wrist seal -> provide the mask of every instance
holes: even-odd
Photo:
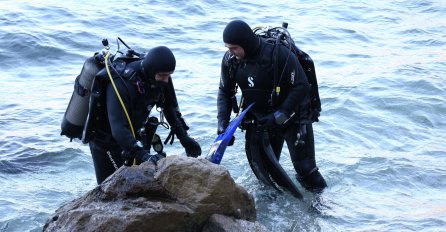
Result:
[[[275,113],[274,111],[274,116],[276,124],[281,125],[287,122],[289,118],[289,116],[284,113],[280,112],[281,111],[276,111]]]

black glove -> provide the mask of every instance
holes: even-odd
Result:
[[[218,127],[217,134],[219,135],[225,132],[226,128],[223,128],[223,129],[220,127]],[[229,141],[228,146],[232,146],[234,144],[235,138],[232,134],[231,140]]]
[[[177,136],[180,141],[181,144],[185,149],[187,156],[196,157],[200,156],[202,151],[200,146],[194,139],[189,136],[184,128],[180,125],[176,125],[175,127],[171,128],[171,129]]]
[[[144,150],[142,147],[137,144],[135,144],[135,146],[129,151],[124,151],[122,152],[122,156],[125,161],[124,160],[124,165],[129,166],[134,165],[132,164],[138,165],[146,161],[150,161],[154,164],[156,165],[158,160],[165,157],[157,154],[153,155],[152,155]]]
[[[224,133],[224,132],[229,124],[229,121],[225,120],[218,120],[218,124],[217,133],[219,135],[223,133]]]
[[[171,131],[164,142],[166,145],[170,139],[170,144],[172,144],[175,136],[176,135],[180,141],[180,142],[185,149],[187,156],[197,157],[201,155],[201,148],[199,144],[192,138],[186,133],[189,128],[182,117],[180,112],[176,109],[172,107],[166,107],[163,111],[166,118],[171,127]]]
[[[272,128],[270,127],[275,127],[277,125],[275,120],[274,113],[269,113],[258,120],[259,124],[265,127]]]
[[[200,145],[192,138],[188,135],[185,136],[180,138],[179,137],[180,142],[185,149],[187,156],[195,157],[195,158],[201,155],[202,152],[201,149]]]
[[[261,125],[269,128],[284,124],[289,118],[289,116],[279,111],[274,111],[276,112],[270,113],[268,114],[258,120],[258,121]]]
[[[176,135],[180,141],[180,142],[185,149],[186,151],[187,156],[195,157],[195,158],[201,155],[201,148],[199,144],[192,138],[188,135],[184,128],[180,126],[176,126],[171,128],[171,131],[167,137],[164,142],[164,144],[167,144],[170,139],[170,144],[172,144],[175,136]]]

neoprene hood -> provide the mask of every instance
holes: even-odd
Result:
[[[155,78],[156,73],[163,72],[170,72],[175,70],[176,62],[175,58],[171,50],[164,46],[159,46],[150,50],[145,57],[141,64],[143,69],[144,74],[147,78],[151,79]]]
[[[252,57],[255,53],[259,45],[259,40],[252,30],[248,24],[243,21],[239,20],[234,20],[228,23],[223,32],[223,40],[225,43],[238,45],[243,48],[247,57]]]

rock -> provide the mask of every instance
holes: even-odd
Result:
[[[244,220],[236,219],[235,218],[217,214],[215,214],[210,217],[208,221],[203,228],[202,232],[270,232],[267,228],[258,222],[252,222]]]
[[[155,165],[150,162],[146,162],[138,166],[122,167],[98,186],[81,197],[70,202],[58,209],[46,223],[43,229],[45,231],[200,231],[204,228],[221,228],[217,231],[234,231],[233,228],[243,228],[239,231],[260,231],[260,224],[255,223],[256,217],[255,203],[252,195],[235,183],[227,170],[222,166],[214,164],[204,159],[199,159],[180,156],[170,156],[161,160]],[[221,224],[226,222],[226,227]]]

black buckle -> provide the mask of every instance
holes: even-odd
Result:
[[[78,76],[75,81],[74,91],[79,95],[79,96],[84,97],[88,94],[88,89],[87,89],[80,84],[79,80],[79,76]]]

